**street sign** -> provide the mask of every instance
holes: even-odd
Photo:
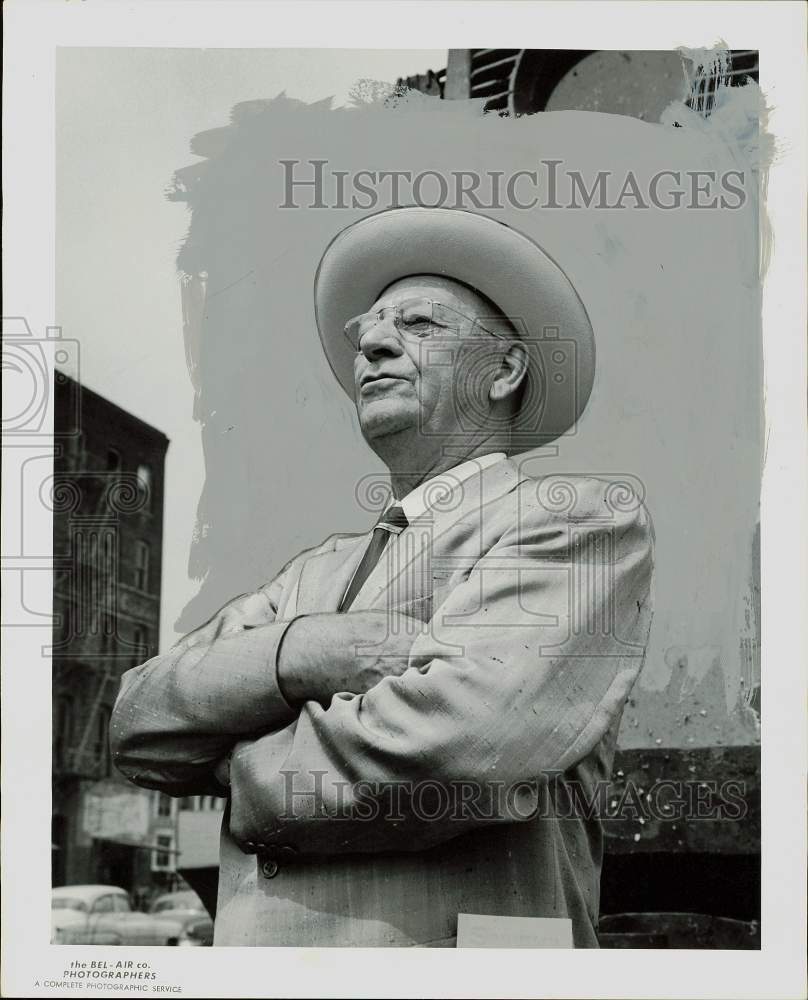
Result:
[[[137,845],[146,843],[148,839],[151,798],[148,791],[123,785],[114,781],[105,780],[96,783],[85,793],[82,825],[84,833],[93,838],[110,840]]]

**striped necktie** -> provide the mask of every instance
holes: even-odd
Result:
[[[392,535],[401,533],[410,524],[402,508],[395,505],[386,510],[381,516],[374,528],[372,538],[343,598],[337,611],[343,612],[348,610],[364,584],[377,564],[388,541]]]

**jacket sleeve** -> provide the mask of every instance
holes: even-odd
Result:
[[[276,678],[277,655],[288,621],[276,622],[279,599],[299,559],[334,546],[332,538],[290,561],[273,581],[256,591],[234,598],[205,624],[179,641],[171,650],[125,672],[111,718],[109,735],[114,765],[134,783],[172,795],[227,794],[214,775],[215,765],[239,740],[252,733],[263,733],[287,724],[296,714],[283,697]]]
[[[386,678],[364,695],[337,694],[328,708],[308,702],[292,726],[237,746],[231,761],[231,833],[245,851],[280,848],[306,855],[329,855],[361,851],[418,850],[446,840],[480,824],[533,818],[542,774],[564,771],[587,756],[617,721],[642,664],[651,620],[652,528],[645,508],[637,500],[605,518],[598,508],[581,518],[560,517],[535,500],[520,503],[520,513],[435,611],[429,630],[415,640],[406,672]]]

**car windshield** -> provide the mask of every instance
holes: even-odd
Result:
[[[67,909],[71,909],[86,912],[88,908],[86,903],[79,899],[67,897],[52,898],[52,910]]]
[[[194,908],[190,900],[184,899],[179,900],[164,900],[155,904],[153,912],[160,912],[172,910],[189,909],[194,909]]]
[[[155,913],[170,910],[201,910],[202,906],[198,898],[194,895],[186,893],[175,893],[168,897],[159,899],[153,904],[151,912]]]

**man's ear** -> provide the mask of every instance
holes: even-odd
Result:
[[[513,341],[502,357],[500,368],[493,380],[489,389],[489,400],[493,403],[516,396],[520,387],[523,383],[527,372],[528,357],[526,348],[521,342]]]

